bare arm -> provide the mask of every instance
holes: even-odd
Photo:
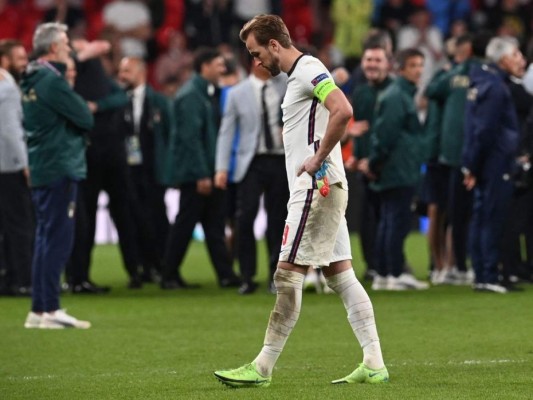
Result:
[[[324,136],[317,151],[313,157],[307,159],[297,172],[299,177],[304,171],[311,175],[315,174],[331,151],[344,135],[347,123],[352,115],[352,107],[344,94],[341,90],[337,88],[330,93],[326,98],[324,105],[330,113],[325,135]]]

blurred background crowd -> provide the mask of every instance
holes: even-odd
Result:
[[[98,196],[104,190],[109,197],[109,210],[118,231],[120,248],[131,290],[140,288],[146,283],[158,283],[164,290],[195,288],[178,273],[195,225],[199,222],[203,225],[206,243],[219,286],[239,288],[241,295],[256,292],[256,254],[250,243],[250,226],[259,209],[259,196],[263,194],[270,225],[280,219],[274,204],[286,205],[288,193],[276,193],[268,199],[270,183],[262,182],[260,187],[251,187],[246,177],[232,178],[236,165],[220,166],[221,160],[239,160],[238,135],[223,134],[230,122],[225,104],[231,87],[253,75],[260,81],[272,81],[257,72],[237,34],[244,23],[258,13],[281,14],[297,47],[316,56],[326,65],[354,106],[354,118],[342,143],[351,188],[349,225],[361,232],[367,279],[373,279],[375,290],[426,289],[429,285],[410,276],[409,255],[403,256],[401,274],[409,277],[395,286],[378,279],[387,277],[387,271],[380,273],[380,250],[376,243],[380,214],[372,200],[371,174],[361,156],[362,137],[370,138],[374,115],[357,116],[370,103],[360,97],[363,89],[381,84],[383,79],[372,80],[373,67],[364,67],[365,50],[381,48],[386,56],[385,77],[404,76],[395,68],[394,55],[401,50],[417,48],[425,61],[420,77],[415,78],[417,116],[427,132],[432,101],[437,99],[444,110],[449,94],[439,98],[434,90],[440,73],[447,73],[474,56],[482,60],[490,36],[512,37],[528,62],[533,59],[533,4],[528,0],[115,0],[0,0],[0,39],[2,43],[3,68],[19,80],[28,62],[14,59],[12,49],[23,49],[32,58],[34,29],[43,22],[61,22],[67,26],[73,54],[65,76],[75,92],[85,100],[94,117],[94,126],[88,131],[87,176],[81,182],[76,201],[75,235],[63,289],[78,293],[105,293],[111,288],[99,286],[90,280],[91,251],[93,247]],[[427,277],[434,284],[471,284],[475,281],[466,261],[469,254],[464,226],[454,234],[450,208],[465,211],[455,219],[467,223],[474,200],[448,200],[449,194],[438,196],[427,187],[435,184],[428,172],[438,163],[460,170],[461,162],[443,162],[437,153],[424,155],[419,182],[409,200],[412,212],[430,216],[430,264]],[[18,192],[18,198],[0,201],[1,269],[0,280],[2,295],[31,295],[31,270],[35,224],[28,185],[25,192]],[[503,256],[498,253],[502,284],[511,289],[520,280],[531,280],[533,261],[533,192],[528,179],[518,182],[510,209],[509,243],[502,244]],[[519,153],[522,165],[528,164],[533,126],[529,125],[533,99],[521,82],[527,63],[521,58],[521,71],[514,73],[513,105],[520,116],[522,143]],[[284,154],[272,147],[258,144],[246,174]],[[271,128],[280,129],[278,116],[285,83],[273,80],[275,91],[270,92]],[[279,245],[283,228],[266,235],[269,248],[269,291]],[[179,215],[168,218],[164,195],[168,188],[180,189]],[[452,117],[463,122],[467,90],[462,90],[463,103]],[[10,202],[19,205],[18,220],[13,221]],[[0,197],[13,190],[2,180]],[[481,37],[486,39],[480,54],[474,54]],[[14,172],[28,178],[26,164]],[[519,240],[525,240],[527,252],[523,256]],[[196,89],[207,95],[203,100],[194,95]],[[448,188],[450,177],[436,184]],[[239,273],[234,272],[233,259],[240,265]],[[308,285],[316,285],[320,277],[314,277]],[[220,148],[234,151],[226,157]],[[464,43],[471,47],[464,53]]]

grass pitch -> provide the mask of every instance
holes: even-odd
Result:
[[[477,293],[466,287],[439,287],[421,292],[371,292],[383,350],[391,378],[388,385],[330,385],[330,381],[348,374],[363,357],[346,320],[345,312],[337,296],[305,293],[301,317],[275,369],[272,386],[262,389],[229,389],[218,383],[211,374],[216,369],[237,367],[252,360],[260,349],[269,313],[274,303],[274,296],[266,293],[266,262],[260,263],[260,290],[252,296],[238,296],[235,290],[218,290],[203,244],[193,243],[184,264],[183,275],[188,281],[202,283],[202,289],[181,291],[162,291],[152,284],[136,292],[125,289],[126,279],[116,246],[99,246],[94,255],[93,278],[97,283],[113,285],[111,294],[98,296],[64,295],[61,304],[79,318],[90,320],[94,326],[88,330],[43,331],[23,329],[23,322],[29,307],[29,299],[0,298],[0,399],[332,399],[533,399],[533,286],[529,285],[524,292],[505,295]],[[425,277],[427,268],[427,246],[424,236],[410,235],[407,245],[407,254],[419,277]],[[359,250],[354,239],[355,266],[360,265]],[[260,252],[261,261],[265,260],[264,252]]]

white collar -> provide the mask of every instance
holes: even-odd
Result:
[[[265,81],[258,78],[255,75],[251,74],[249,75],[250,79],[254,86],[260,89],[266,84],[268,84],[268,80]]]
[[[136,99],[140,99],[144,97],[146,89],[146,84],[142,84],[138,86],[132,91],[134,96]]]
[[[5,79],[15,85],[17,85],[17,84],[13,76],[6,70],[2,68],[0,68],[0,74],[4,76]]]

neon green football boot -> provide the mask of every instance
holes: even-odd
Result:
[[[381,368],[376,370],[368,368],[362,362],[352,373],[345,377],[341,379],[335,380],[331,382],[332,384],[355,383],[385,383],[389,381],[389,375],[386,367]]]
[[[214,374],[217,379],[222,383],[226,385],[234,388],[257,387],[268,387],[271,382],[271,377],[264,377],[257,371],[254,362],[232,370],[215,371]]]

